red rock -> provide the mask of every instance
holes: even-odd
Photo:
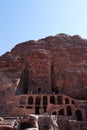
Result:
[[[4,54],[4,55],[0,56],[0,110],[0,115],[3,116],[19,116],[26,115],[32,113],[44,113],[45,111],[51,114],[58,110],[58,113],[65,112],[64,114],[68,114],[64,111],[66,107],[67,109],[67,103],[65,104],[64,108],[60,110],[60,107],[56,104],[54,100],[57,100],[57,96],[61,95],[60,96],[64,99],[63,100],[64,103],[66,98],[68,98],[70,102],[73,101],[73,103],[70,103],[69,106],[73,111],[72,115],[74,116],[74,119],[76,119],[76,112],[78,113],[77,109],[79,109],[83,114],[83,120],[87,120],[87,101],[86,103],[87,97],[87,41],[86,39],[82,39],[79,35],[71,36],[64,34],[59,34],[55,36],[50,36],[43,39],[41,39],[37,41],[27,41],[23,43],[21,43],[15,46],[11,51]],[[44,108],[39,111],[39,107],[37,110],[36,106],[32,106],[27,106],[28,104],[24,104],[20,105],[20,101],[23,103],[28,102],[29,98],[29,96],[32,96],[37,102],[38,103],[43,101],[44,95],[49,99],[50,99],[50,103],[46,107],[48,108]],[[22,95],[24,97],[22,101],[21,100]],[[66,125],[69,125],[69,120],[68,118],[68,124]],[[35,100],[33,104],[35,105]],[[72,104],[74,104],[75,103],[74,107]],[[42,94],[42,96],[39,95]],[[38,99],[36,98],[39,97]],[[54,106],[55,103],[55,108]]]

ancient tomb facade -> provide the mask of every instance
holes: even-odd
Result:
[[[21,75],[21,77],[17,90],[16,94],[18,95],[23,94],[33,94],[31,93],[35,94],[42,93],[42,94],[46,93],[46,94],[50,93],[49,94],[53,92],[54,90],[55,92],[55,89],[53,83],[53,67],[50,60],[49,53],[48,51],[44,50],[37,50],[39,51],[34,52],[36,51],[32,51],[30,55],[27,56],[25,60],[26,64],[26,65]]]
[[[0,102],[0,115],[6,117],[6,116],[17,117],[21,117],[29,116],[29,114],[42,115],[56,116],[57,117],[56,121],[60,127],[61,130],[86,130],[87,118],[87,62],[87,40],[83,40],[78,37],[72,36],[74,37],[64,35],[61,35],[53,37],[48,37],[48,38],[36,41],[29,41],[18,45],[10,52],[1,57],[0,58],[0,92],[0,96],[2,100]],[[22,128],[26,128],[27,127],[23,124]],[[48,126],[44,126],[49,130]],[[23,53],[22,51],[23,48]]]

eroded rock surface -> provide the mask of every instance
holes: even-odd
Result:
[[[82,99],[87,99],[87,74],[87,40],[80,37],[76,35],[77,36],[71,36],[64,34],[60,34],[55,36],[50,36],[46,38],[38,40],[39,41],[28,41],[17,45],[10,51],[12,52],[8,52],[0,57],[0,91],[6,92],[9,89],[16,90],[18,83],[20,79],[21,74],[23,71],[23,70],[27,64],[28,61],[26,61],[29,56],[31,61],[33,55],[32,53],[39,53],[39,55],[46,53],[48,54],[44,57],[48,58],[48,63],[52,65],[53,68],[52,73],[53,83],[53,87],[55,86],[59,93],[63,93],[75,98]],[[42,62],[44,69],[43,68],[44,72],[46,67],[47,66],[45,61],[43,64]],[[39,62],[35,63],[38,68],[39,66]],[[29,63],[32,67],[32,64],[30,60]],[[51,66],[49,64],[49,70]],[[74,92],[74,96],[73,94]]]
[[[78,121],[83,121],[86,125],[85,121],[87,120],[87,39],[82,39],[79,35],[71,36],[64,34],[59,34],[55,36],[51,36],[35,41],[34,40],[25,42],[17,45],[9,52],[5,53],[4,55],[0,56],[0,112],[0,116],[4,117],[9,116],[13,117],[14,116],[18,117],[21,116],[25,116],[31,114],[38,114],[38,115],[46,113],[50,115],[51,114],[59,116],[57,117],[64,123],[63,128],[61,122],[61,130],[67,128],[65,129],[69,129],[66,126],[66,122],[68,121],[67,126],[73,127],[69,130],[77,130],[74,126],[75,122],[73,122],[73,120],[77,120],[76,124],[79,130],[80,130]],[[81,130],[85,129],[81,123]],[[63,122],[66,117],[68,120]],[[69,124],[69,120],[71,120],[70,124]]]

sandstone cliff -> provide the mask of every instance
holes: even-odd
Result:
[[[52,64],[53,68],[52,72],[53,84],[56,89],[57,89],[58,93],[63,93],[77,99],[87,99],[87,40],[80,37],[76,35],[75,36],[71,36],[64,34],[59,34],[55,36],[50,36],[43,39],[41,39],[37,41],[27,41],[23,43],[21,43],[15,46],[11,51],[12,52],[8,52],[1,56],[0,57],[0,99],[2,99],[0,102],[0,104],[6,102],[7,98],[8,98],[9,101],[12,97],[13,96],[14,98],[21,76],[21,75],[27,63],[27,56],[30,55],[31,58],[32,56],[31,53],[32,51],[36,53],[38,51],[36,50],[43,52],[43,53],[47,52],[49,57],[48,59],[50,64]],[[0,110],[1,109],[4,107],[0,106]],[[46,66],[46,64],[43,65]]]

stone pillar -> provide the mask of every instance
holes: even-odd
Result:
[[[35,104],[36,96],[33,96],[33,107],[35,107]]]
[[[75,118],[75,107],[76,106],[72,105],[72,114]]]
[[[48,106],[50,103],[50,94],[48,97]]]
[[[43,96],[41,96],[41,101],[40,106],[43,107]]]
[[[40,107],[40,114],[43,114],[44,112],[44,111],[43,107]]]
[[[64,109],[64,115],[67,116],[66,106]]]
[[[65,104],[65,97],[62,96],[63,104]]]
[[[25,104],[27,107],[28,103],[28,98],[30,97],[26,96],[26,102]]]

